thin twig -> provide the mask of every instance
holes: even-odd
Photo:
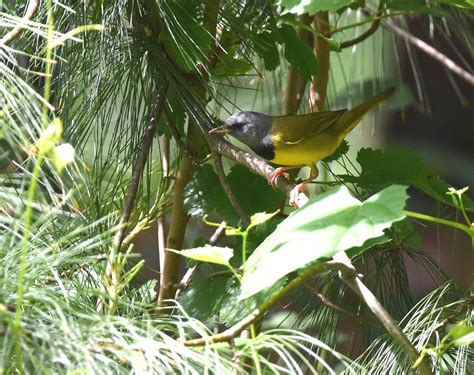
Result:
[[[221,185],[234,210],[239,217],[245,227],[247,227],[250,223],[250,222],[236,198],[229,183],[226,178],[222,162],[222,157],[218,152],[213,152],[213,157],[217,175]]]
[[[255,174],[259,175],[268,180],[268,176],[275,170],[267,161],[260,157],[249,153],[238,148],[226,141],[220,135],[215,135],[205,134],[206,139],[210,145],[211,149],[228,158],[246,167]],[[278,176],[276,180],[276,187],[287,196],[294,187],[294,184],[292,184],[282,176]],[[298,204],[300,207],[308,201],[308,197],[304,193],[300,193],[298,197]]]
[[[295,68],[291,65],[289,65],[288,70],[286,86],[285,92],[284,113],[288,115],[289,114],[296,114],[298,106],[298,93],[299,83],[304,80],[297,72]],[[298,25],[297,30],[297,34],[300,39],[305,40],[308,32],[304,27]],[[299,17],[299,21],[303,24],[307,26],[311,22],[311,18],[308,14],[304,14]]]
[[[397,35],[401,37],[414,46],[428,55],[432,58],[438,61],[448,69],[459,77],[466,81],[471,85],[474,86],[474,75],[471,73],[465,70],[448,57],[440,52],[432,46],[403,29],[390,22],[383,21],[381,24],[385,28],[389,29]]]
[[[344,49],[360,43],[369,37],[377,31],[381,23],[381,18],[378,18],[381,14],[384,7],[384,1],[380,0],[378,10],[376,15],[375,16],[377,17],[370,27],[369,29],[368,29],[363,33],[354,39],[343,42],[340,44],[340,48]]]
[[[313,79],[310,86],[310,100],[311,110],[314,112],[319,111],[323,111],[325,106],[328,80],[329,76],[330,49],[327,41],[319,35],[315,33],[314,40],[314,52],[318,59],[319,67],[319,72]],[[315,30],[322,35],[329,31],[329,17],[328,12],[319,12],[314,18],[314,22],[313,22]]]
[[[18,36],[24,27],[24,24],[32,19],[39,5],[39,0],[29,0],[28,6],[24,15],[19,22],[13,29],[3,36],[0,44],[8,45]]]
[[[363,323],[371,325],[375,325],[376,323],[362,316],[356,314],[347,310],[331,301],[325,296],[321,293],[319,293],[312,288],[308,283],[305,283],[304,286],[313,296],[319,300],[321,304],[343,315],[346,315],[356,319]]]
[[[162,113],[164,106],[166,94],[168,87],[168,82],[164,82],[161,86],[156,98],[155,104],[152,110],[152,116],[146,129],[143,136],[142,145],[132,170],[132,176],[129,184],[127,193],[119,220],[118,229],[114,236],[113,245],[115,251],[111,251],[108,264],[107,265],[107,274],[109,275],[115,261],[115,256],[120,250],[127,224],[130,218],[138,190],[140,181],[148,158],[152,142],[156,132],[156,125]]]
[[[253,311],[243,319],[233,326],[221,333],[215,335],[184,341],[185,346],[202,346],[211,343],[225,342],[233,339],[249,326],[262,318],[264,314],[268,311],[291,291],[305,282],[311,277],[317,274],[333,270],[339,270],[345,266],[338,262],[330,261],[317,264],[294,279],[274,295],[268,299],[258,308]]]
[[[182,278],[180,283],[180,287],[176,291],[175,299],[177,300],[182,293],[189,285],[194,275],[200,267],[202,263],[198,263],[198,264],[188,269],[185,274]],[[224,221],[222,221],[213,234],[210,238],[209,243],[210,245],[214,245],[218,240],[224,231],[228,224]]]
[[[170,172],[170,140],[168,137],[164,136],[162,141],[161,154],[162,173],[163,179],[162,191],[167,191],[169,187],[171,179]],[[166,245],[166,232],[164,212],[164,207],[162,206],[159,210],[159,216],[157,219],[157,225],[158,247],[160,266],[160,273],[163,272],[163,267]]]
[[[187,145],[184,143],[175,125],[171,119],[170,116],[169,112],[169,108],[165,108],[164,113],[165,121],[166,121],[174,139],[178,147],[193,164],[193,165],[196,169],[199,165],[199,162],[194,156]]]

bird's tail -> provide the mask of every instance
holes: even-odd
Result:
[[[380,103],[386,99],[390,96],[395,92],[395,88],[393,87],[378,94],[371,99],[353,108],[345,113],[339,118],[335,127],[337,129],[337,133],[342,135],[344,137],[359,123],[366,114]]]

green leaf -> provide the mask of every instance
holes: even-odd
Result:
[[[444,181],[436,177],[433,177],[433,172],[425,164],[420,155],[412,150],[397,147],[385,150],[374,150],[370,148],[364,148],[359,151],[357,157],[357,161],[360,165],[362,170],[359,176],[339,175],[342,180],[348,183],[354,183],[361,187],[374,191],[393,184],[413,185],[435,199],[443,203],[453,207],[458,208],[453,202],[452,198],[446,194],[449,190],[451,186]],[[462,194],[462,198],[465,209],[474,212],[474,203],[466,194]]]
[[[265,180],[253,173],[247,168],[240,165],[234,165],[226,178],[231,186],[237,201],[238,201],[246,215],[249,216],[259,212],[275,212],[280,208],[286,198],[284,194],[281,192],[272,188]]]
[[[233,256],[233,249],[226,247],[221,247],[206,245],[207,246],[195,248],[183,250],[179,250],[167,249],[167,250],[188,258],[199,261],[229,266],[229,261]]]
[[[405,218],[402,212],[407,196],[404,186],[393,185],[369,198],[363,203],[351,196],[347,188],[343,187],[332,189],[325,193],[314,197],[300,209],[296,211],[280,224],[277,228],[255,251],[249,258],[244,267],[244,274],[242,280],[242,297],[246,298],[268,287],[284,276],[291,272],[303,267],[316,260],[332,256],[338,252],[363,245],[368,239],[381,237],[386,229],[394,222]]]
[[[352,0],[279,0],[276,4],[284,7],[286,12],[293,13],[299,15],[306,13],[310,15],[314,15],[318,12],[326,11],[333,12],[333,13],[342,8],[351,4]]]
[[[318,70],[318,63],[313,51],[308,44],[299,38],[294,28],[288,25],[282,25],[279,29],[281,35],[284,41],[285,49],[285,57],[288,61],[303,78],[310,80],[312,76],[316,74]]]
[[[191,284],[180,297],[179,301],[187,312],[193,317],[202,321],[207,321],[214,316],[218,315],[223,303],[228,297],[229,291],[228,293],[227,287],[229,276],[225,275],[220,275],[213,277],[206,277],[200,272],[199,272],[193,276]]]
[[[341,157],[346,154],[349,150],[349,144],[347,140],[343,140],[336,150],[335,149],[334,153],[324,159],[323,158],[323,162],[329,163],[330,162],[338,160]]]
[[[401,11],[410,11],[419,12],[423,10],[426,6],[426,1],[424,0],[387,0],[386,3],[386,8]]]
[[[265,32],[260,33],[255,36],[253,42],[255,50],[259,56],[263,59],[264,63],[265,69],[269,71],[274,71],[280,64],[280,57],[278,49],[276,43],[276,33],[272,32],[265,31]]]
[[[430,7],[425,0],[387,0],[386,5],[387,9],[398,11],[409,12],[423,13],[441,17],[446,16],[450,15],[442,9],[433,5],[434,1],[430,1],[431,5]]]
[[[244,302],[240,299],[241,293],[241,287],[238,281],[234,278],[228,280],[228,282],[226,286],[227,294],[226,298],[222,302],[222,307],[220,311],[220,317],[223,323],[227,325],[232,325],[238,322],[250,314],[253,310],[257,308],[283,287],[286,281],[284,278],[275,283],[269,287],[250,297]]]
[[[459,208],[457,204],[454,204],[452,197],[447,194],[452,186],[441,179],[435,177],[427,176],[421,176],[413,181],[413,185],[420,189],[426,194],[443,203],[452,207]],[[468,211],[474,212],[474,202],[467,194],[463,194],[461,198],[463,203],[464,208]]]
[[[224,59],[219,62],[216,67],[212,72],[213,76],[238,76],[243,75],[252,69],[252,65],[249,61],[242,59],[237,59],[231,58],[229,59]]]
[[[255,214],[250,217],[250,223],[249,228],[257,226],[262,224],[273,218],[277,213],[278,215],[279,210],[272,213],[260,212]]]
[[[359,177],[340,175],[346,182],[355,182],[361,187],[372,189],[378,189],[393,184],[402,184],[407,185],[411,183],[420,176],[430,175],[431,171],[426,167],[423,160],[420,155],[411,150],[399,148],[393,148],[386,150],[374,150],[370,148],[362,148],[358,153],[356,159],[362,169]]]
[[[201,216],[205,214],[217,213],[221,219],[226,220],[229,225],[238,225],[239,219],[224,192],[216,174],[212,166],[208,164],[202,167],[196,174],[193,180],[186,186],[184,205],[187,212],[192,215]],[[239,165],[235,165],[227,176],[227,180],[231,187],[235,197],[246,215],[250,216],[258,212],[273,212],[277,210],[285,200],[285,195],[279,191],[272,188],[265,180],[249,171],[249,169]]]
[[[470,325],[467,325],[465,321],[462,321],[455,325],[451,328],[448,335],[452,340],[453,345],[458,346],[470,345],[470,344],[474,343],[474,326]]]

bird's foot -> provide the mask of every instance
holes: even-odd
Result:
[[[274,188],[276,188],[276,181],[277,179],[280,175],[289,180],[289,174],[285,172],[285,168],[283,167],[277,167],[268,177],[268,183]]]
[[[292,207],[296,209],[299,208],[298,200],[299,196],[299,194],[303,192],[304,191],[304,187],[307,182],[305,181],[301,182],[303,183],[298,184],[290,191],[289,198],[289,203]]]

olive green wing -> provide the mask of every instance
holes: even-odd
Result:
[[[301,142],[305,139],[313,136],[334,125],[337,121],[347,110],[344,110],[337,111],[324,111],[301,115],[285,116],[277,116],[273,118],[272,125],[272,138],[275,143],[296,144]]]

